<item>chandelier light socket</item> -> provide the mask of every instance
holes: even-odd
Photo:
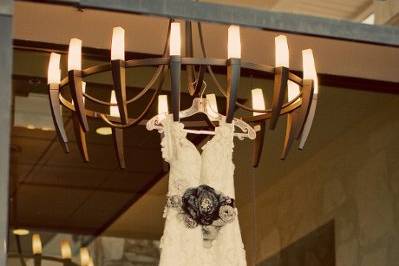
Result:
[[[69,153],[68,139],[66,134],[62,117],[62,108],[59,99],[59,84],[49,84],[49,94],[50,108],[55,128],[57,132],[58,138],[63,148],[65,153]]]
[[[114,117],[120,117],[120,120],[122,124],[127,124],[128,120],[128,113],[126,99],[126,76],[125,61],[119,60],[113,60],[112,62],[111,60],[112,72],[113,82],[115,90],[114,90],[116,98],[117,107],[118,111],[118,115],[114,115],[116,116]]]
[[[122,27],[118,26],[113,28],[112,40],[111,47],[111,60],[125,60],[125,31]]]
[[[56,53],[51,53],[48,67],[48,74],[47,78],[48,80],[48,84],[60,84],[61,80],[61,74],[60,63],[61,55]]]
[[[231,25],[228,29],[228,57],[229,59],[234,58],[241,58],[241,46],[240,31],[240,27],[235,25]]]
[[[252,108],[252,109],[259,110],[266,110],[264,97],[262,89],[258,88],[256,88],[251,90]],[[264,113],[257,112],[253,112],[254,117],[255,116],[261,115]]]
[[[275,66],[278,67],[284,67],[289,68],[289,50],[288,46],[287,37],[283,35],[280,35],[275,38]]]
[[[68,58],[68,71],[75,70],[81,70],[82,68],[82,56],[81,52],[82,48],[82,42],[81,40],[76,38],[72,38],[70,41],[69,45]]]
[[[299,140],[301,136],[304,126],[306,120],[309,114],[311,104],[313,100],[314,95],[313,92],[313,81],[314,80],[311,79],[307,80],[303,80],[302,99],[302,103],[299,109],[294,111],[298,111],[298,126],[295,133],[295,138]]]
[[[170,51],[169,49],[170,56],[181,56],[181,30],[180,23],[178,22],[172,22],[171,25],[170,34],[169,45]]]
[[[231,123],[233,119],[234,115],[238,88],[239,82],[241,63],[241,59],[237,58],[229,58],[227,61],[227,98],[226,117],[226,121],[227,123]]]
[[[301,150],[303,149],[309,135],[313,122],[316,110],[317,104],[317,94],[314,93],[315,84],[314,84],[314,80],[309,81],[305,80],[303,80],[304,85],[303,90],[304,92],[306,89],[306,83],[308,83],[313,84],[313,90],[311,90],[309,99],[308,112],[306,116],[306,120],[303,126],[303,128],[300,134],[300,138],[299,149]],[[307,85],[309,86],[307,87],[312,86],[312,85]]]
[[[274,79],[273,93],[272,102],[272,112],[270,120],[270,129],[272,129],[273,130],[276,126],[282,107],[287,87],[289,71],[289,69],[285,67],[277,67],[275,68]]]
[[[170,59],[170,65],[171,87],[171,91],[172,109],[173,117],[174,121],[179,121],[180,104],[181,78],[181,57],[179,56],[171,56]]]
[[[74,105],[75,112],[77,115],[81,124],[81,125],[85,132],[89,131],[88,121],[87,120],[84,101],[82,100],[84,99],[83,92],[83,87],[82,89],[83,84],[80,70],[70,70],[68,73],[69,82],[71,94]]]
[[[253,147],[252,165],[255,169],[256,168],[259,166],[260,159],[262,154],[264,143],[264,139],[266,128],[266,124],[265,120],[262,120],[258,122],[259,123],[255,126],[259,128],[258,129],[256,135],[256,137]]]

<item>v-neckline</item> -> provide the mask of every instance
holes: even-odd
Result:
[[[195,151],[199,158],[203,159],[203,155],[207,148],[210,144],[214,143],[217,138],[219,132],[222,125],[215,127],[215,134],[201,147],[202,151],[199,150],[194,143],[187,138],[187,134],[188,134],[185,130],[184,125],[185,124],[180,121],[173,121],[173,123],[176,123],[180,125],[181,126],[181,130],[183,130],[185,134],[184,133],[184,138],[185,142],[189,144]]]

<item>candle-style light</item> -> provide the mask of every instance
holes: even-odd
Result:
[[[60,84],[61,80],[61,74],[60,63],[61,55],[56,53],[51,53],[48,67],[48,74],[47,79],[48,77],[48,84]]]
[[[111,60],[125,60],[125,31],[122,27],[118,26],[113,28],[112,40],[111,47]]]
[[[299,149],[303,149],[309,135],[311,129],[315,114],[317,103],[318,93],[319,89],[318,84],[318,80],[313,53],[312,49],[302,50],[303,64],[303,80],[313,80],[313,95],[312,100],[307,118],[303,128],[302,134],[300,138]]]
[[[166,115],[168,112],[168,104],[167,95],[159,95],[158,98],[158,114],[162,115]]]
[[[215,120],[218,116],[218,109],[216,95],[214,94],[207,94],[206,97],[207,102],[206,109],[208,113],[208,114],[211,118],[215,118]]]
[[[180,23],[178,22],[173,22],[172,24],[171,22],[170,38],[169,40],[170,56],[180,56],[181,54],[181,30]]]
[[[241,46],[240,31],[240,27],[235,25],[231,25],[228,29],[228,58],[241,58]]]
[[[303,64],[303,78],[305,79],[309,79],[313,80],[314,92],[314,94],[318,95],[318,80],[313,53],[312,49],[302,50]]]
[[[300,86],[296,83],[290,80],[288,80],[288,101],[291,101],[299,95],[300,91]]]
[[[68,260],[69,258],[70,260],[72,256],[72,252],[70,244],[68,240],[62,240],[61,243],[61,254],[62,258]]]
[[[42,243],[39,234],[33,234],[32,237],[32,251],[34,255],[40,255],[42,252]]]
[[[89,251],[87,247],[83,247],[81,248],[80,249],[80,256],[81,266],[88,266],[90,263],[90,256]]]
[[[111,105],[110,108],[110,115],[114,117],[120,117],[120,115],[119,110],[117,105]],[[117,103],[115,91],[113,89],[111,92],[110,102],[111,104],[115,104]]]
[[[262,89],[258,88],[256,88],[251,90],[252,108],[252,109],[259,110],[265,110],[266,108],[265,106],[265,102]],[[254,116],[261,115],[264,113],[254,112],[253,113]]]
[[[289,50],[288,46],[287,37],[283,35],[278,35],[280,36],[275,37],[275,66],[278,67],[289,67]]]
[[[68,71],[73,70],[81,70],[82,68],[81,62],[82,62],[81,56],[82,42],[81,40],[76,38],[72,38],[70,41],[69,45],[68,58]]]

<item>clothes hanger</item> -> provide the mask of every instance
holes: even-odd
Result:
[[[183,110],[179,112],[179,118],[185,118],[190,117],[197,114],[205,114],[210,122],[218,122],[220,123],[225,121],[227,117],[217,112],[217,107],[216,98],[214,94],[207,94],[206,97],[202,97],[206,88],[206,83],[204,82],[205,86],[201,93],[199,97],[194,98],[191,106],[187,109]],[[233,125],[241,130],[241,132],[235,132],[234,135],[240,139],[248,138],[252,140],[256,138],[256,133],[255,129],[241,119],[235,118],[233,120]],[[166,110],[158,110],[158,114],[152,118],[147,122],[147,129],[152,130],[156,129],[161,131],[162,129],[161,121],[166,118],[167,111],[167,107]],[[185,129],[186,133],[198,134],[215,135],[215,131],[207,130],[201,130]]]

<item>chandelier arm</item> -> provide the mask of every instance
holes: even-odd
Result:
[[[154,74],[152,78],[147,84],[143,90],[134,97],[128,100],[127,103],[128,104],[129,104],[137,100],[143,96],[149,89],[151,89],[154,84],[158,79],[160,76],[160,75],[165,67],[166,66],[162,65],[158,67]]]
[[[58,98],[59,92],[59,85],[57,84],[49,84],[49,94],[50,108],[53,120],[54,125],[57,132],[58,138],[64,150],[64,152],[69,153],[68,138],[64,127],[64,123],[61,112],[61,107],[60,102]]]
[[[108,119],[108,115],[103,114],[99,113],[100,118],[106,123],[110,126],[116,128],[127,128],[137,124],[138,123],[142,120],[154,102],[156,98],[164,83],[165,78],[166,74],[166,69],[165,67],[163,72],[162,79],[161,78],[160,84],[156,89],[153,94],[152,97],[142,113],[135,119],[131,120],[131,122],[129,118],[129,123],[125,124],[125,125],[112,122]]]
[[[271,118],[271,112],[270,112],[259,115],[253,116],[244,116],[240,118],[249,123],[254,122],[258,122],[263,120],[267,120]],[[281,109],[280,115],[283,115],[291,112],[301,107],[302,103],[302,99],[299,100],[288,106]]]

